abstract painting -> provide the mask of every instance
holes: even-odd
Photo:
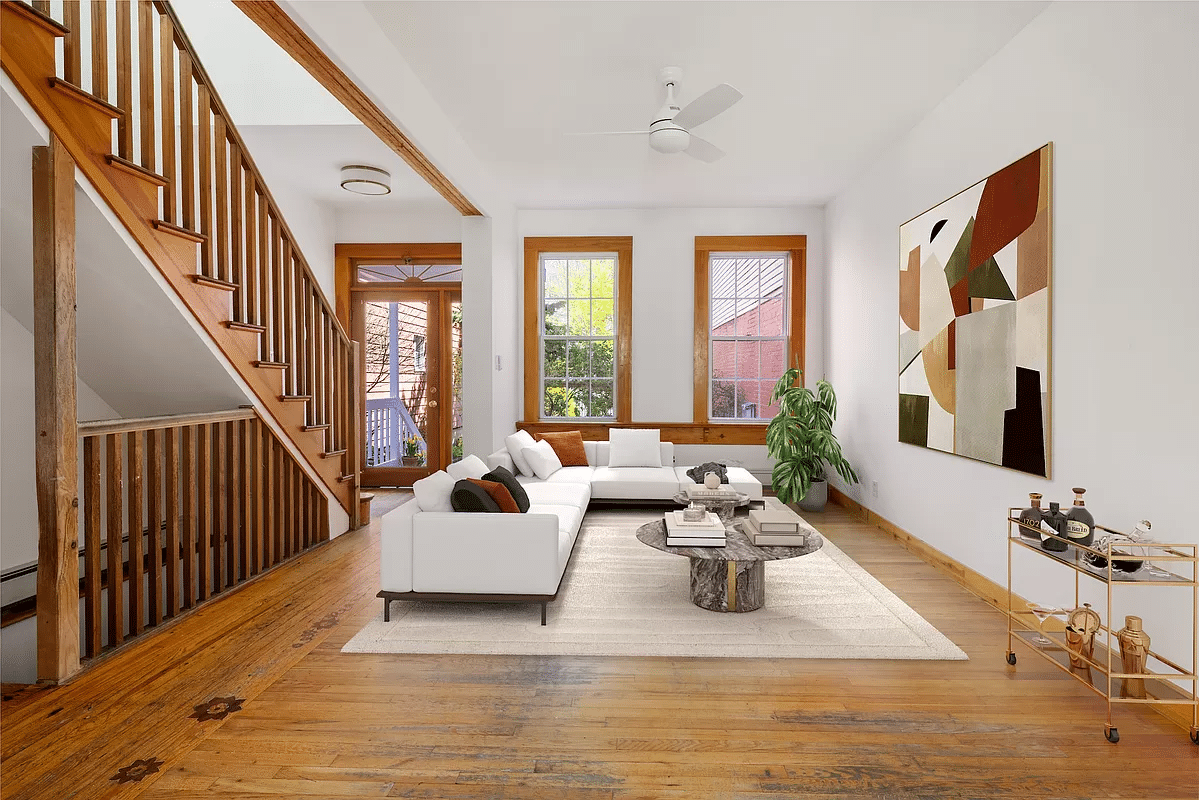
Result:
[[[1051,158],[1052,144],[1040,148],[900,226],[899,303],[899,440],[1044,477],[1050,474],[1050,388]]]

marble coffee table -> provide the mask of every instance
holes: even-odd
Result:
[[[732,522],[736,508],[750,505],[749,495],[744,493],[737,493],[736,497],[721,498],[701,497],[690,497],[684,492],[679,492],[673,497],[673,501],[682,506],[688,506],[691,502],[695,502],[703,506],[709,512],[716,513],[721,522],[727,526]]]
[[[809,529],[804,547],[754,546],[742,531],[739,523],[726,525],[726,545],[722,547],[667,547],[665,522],[660,519],[639,527],[636,536],[642,543],[667,553],[688,557],[690,561],[690,595],[693,603],[707,610],[723,612],[748,612],[761,608],[765,602],[765,562],[799,557],[819,550],[825,542],[820,534]]]

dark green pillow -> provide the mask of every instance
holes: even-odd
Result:
[[[464,479],[456,482],[451,493],[451,506],[455,512],[484,513],[502,513],[499,504],[488,493],[484,488],[468,480]]]
[[[484,475],[481,480],[497,482],[505,486],[513,497],[520,512],[525,513],[529,510],[530,502],[527,494],[522,485],[511,472],[501,465]]]

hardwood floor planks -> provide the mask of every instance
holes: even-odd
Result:
[[[341,654],[340,648],[378,610],[378,521],[287,562],[105,660],[66,687],[43,691],[4,711],[5,735],[0,747],[6,797],[53,797],[60,780],[79,788],[76,797],[164,798],[375,797],[570,799],[904,797],[1194,797],[1199,780],[1199,751],[1179,729],[1147,709],[1116,710],[1122,741],[1115,747],[1102,739],[1103,705],[1080,685],[1030,655],[1013,668],[1003,663],[1006,626],[1002,616],[882,533],[835,509],[809,519],[834,542],[969,653],[968,662],[855,661]],[[219,695],[244,699],[242,707],[222,720],[196,721],[191,707]],[[162,770],[138,784],[108,780],[122,766],[149,756],[163,760]]]

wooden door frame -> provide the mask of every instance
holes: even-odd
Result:
[[[427,358],[437,374],[437,384],[442,390],[442,397],[438,398],[437,449],[452,447],[452,405],[442,407],[444,399],[453,395],[452,341],[443,341],[447,331],[451,331],[452,304],[462,300],[461,282],[432,282],[414,281],[364,284],[356,281],[357,267],[364,264],[396,264],[410,260],[426,264],[461,264],[461,247],[460,243],[423,243],[355,244],[343,243],[335,245],[336,289],[336,312],[343,325],[355,335],[365,348],[365,320],[358,318],[359,301],[378,300],[393,302],[398,294],[420,295],[429,302],[429,324]],[[429,458],[425,467],[372,467],[370,477],[362,484],[373,486],[406,486],[433,471],[429,466],[434,460]],[[366,473],[365,448],[366,388],[365,375],[366,365],[364,357],[359,363],[360,455],[364,478]],[[448,464],[451,454],[447,449],[443,461]]]

